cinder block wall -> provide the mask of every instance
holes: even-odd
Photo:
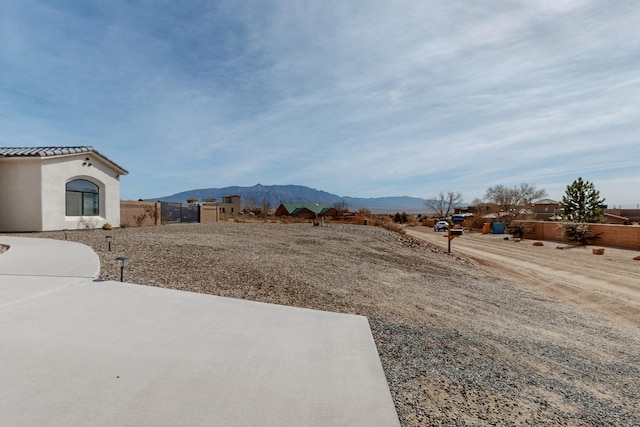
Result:
[[[130,201],[120,201],[120,225],[124,227],[135,227],[139,226],[139,222],[138,218],[146,214],[146,216],[140,226],[154,226],[160,224],[160,202]],[[153,215],[153,212],[157,212],[157,222]]]
[[[594,241],[594,245],[622,248],[623,249],[640,250],[640,226],[635,226],[611,224],[590,224],[590,228],[595,234],[602,233],[599,239]],[[563,236],[563,231],[561,227],[563,223],[559,222],[531,221],[519,221],[524,225],[532,229],[534,231],[525,235],[524,238],[531,239],[544,240],[562,242],[568,242]]]

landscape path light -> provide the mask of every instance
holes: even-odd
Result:
[[[68,230],[67,229],[63,229],[64,237],[66,241],[68,239],[67,232],[68,234]]]
[[[124,270],[126,264],[128,260],[128,257],[124,256],[119,256],[121,257],[117,257],[116,260],[120,269],[120,281],[123,282]]]
[[[112,240],[112,236],[110,235],[106,235],[105,238],[108,244],[108,251],[111,252],[112,250],[112,245],[111,247]]]

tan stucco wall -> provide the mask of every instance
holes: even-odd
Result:
[[[622,248],[625,249],[640,250],[640,226],[635,226],[608,224],[588,224],[594,234],[600,234],[600,238],[593,241],[594,245]],[[560,227],[564,224],[560,222],[526,221],[518,221],[532,230],[529,234],[525,234],[524,238],[562,242],[568,242],[563,236],[563,231]]]
[[[217,223],[220,217],[219,212],[218,206],[214,204],[200,204],[200,223],[206,224]]]
[[[160,215],[161,209],[160,202],[130,201],[120,201],[120,226],[127,227],[143,226],[149,226],[160,225]]]
[[[98,228],[108,223],[115,227],[120,226],[120,184],[115,171],[100,160],[100,158],[92,153],[83,153],[75,155],[42,159],[42,204],[45,208],[43,212],[43,230],[77,229],[82,228]],[[87,217],[65,216],[66,183],[76,179],[85,179],[94,183],[100,188],[99,211],[99,217]]]
[[[0,159],[0,232],[38,231],[42,229],[42,199],[40,189],[41,176],[40,159]]]

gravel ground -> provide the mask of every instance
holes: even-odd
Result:
[[[432,425],[474,426],[479,425],[611,425],[628,426],[640,424],[640,330],[617,326],[587,308],[571,305],[518,284],[418,240],[380,228],[349,225],[312,226],[307,224],[249,223],[226,222],[210,225],[186,225],[69,232],[69,239],[90,245],[99,255],[102,263],[101,279],[120,280],[115,258],[121,254],[130,257],[124,279],[129,282],[252,300],[368,316],[399,417],[403,426]],[[30,234],[30,237],[64,238],[61,232]],[[113,252],[107,252],[106,235],[113,235]]]

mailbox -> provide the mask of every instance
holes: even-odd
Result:
[[[450,229],[449,231],[451,236],[461,236],[463,233],[463,229]]]

